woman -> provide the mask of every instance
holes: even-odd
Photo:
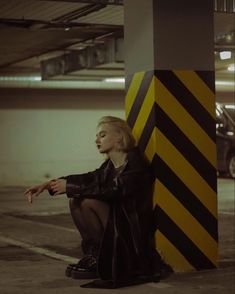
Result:
[[[128,126],[124,120],[110,116],[105,116],[99,121],[96,142],[99,152],[107,155],[107,159],[96,171],[77,175],[71,175],[29,188],[26,192],[29,202],[32,202],[33,197],[39,195],[43,190],[48,189],[51,195],[67,194],[70,199],[70,211],[75,224],[82,237],[82,246],[85,256],[76,264],[69,265],[66,270],[66,275],[75,278],[101,278],[95,281],[95,285],[103,287],[107,286],[112,288],[151,280],[153,276],[161,270],[162,262],[154,247],[154,235],[152,201],[152,187],[153,179],[148,165],[135,146],[135,141]]]

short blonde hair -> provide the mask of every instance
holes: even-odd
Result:
[[[108,124],[111,126],[113,126],[118,133],[122,134],[122,141],[120,145],[120,149],[125,152],[127,152],[136,146],[136,142],[132,134],[131,128],[128,125],[125,120],[122,119],[117,117],[111,116],[103,116],[98,122],[98,127],[102,124]]]

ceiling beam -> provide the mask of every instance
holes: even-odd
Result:
[[[53,77],[70,73],[76,71],[84,69],[91,69],[104,64],[113,63],[124,62],[124,53],[123,38],[115,39],[108,39],[104,44],[95,44],[92,46],[88,46],[82,49],[78,50],[74,50],[70,52],[57,57],[41,61],[41,75],[43,80],[47,80]]]
[[[123,5],[123,0],[47,0],[45,1],[49,1],[64,2],[82,3],[93,4],[98,4],[115,5]],[[40,1],[44,1],[46,0],[42,0]]]

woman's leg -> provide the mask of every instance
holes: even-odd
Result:
[[[85,254],[92,254],[96,255],[103,235],[104,230],[107,224],[110,208],[109,210],[109,205],[102,201],[94,199],[85,199],[81,200],[72,198],[70,200],[70,209],[73,220],[75,224],[81,235],[82,239],[83,250]]]

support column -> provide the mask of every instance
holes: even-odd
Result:
[[[178,1],[166,0],[124,0],[124,7],[125,15],[124,24],[126,79],[126,117],[140,148],[150,162],[156,177],[153,199],[156,227],[155,237],[156,241],[156,247],[164,260],[176,271],[190,271],[217,267],[218,251],[216,152],[215,111],[214,62],[213,11],[213,0],[182,0]]]

